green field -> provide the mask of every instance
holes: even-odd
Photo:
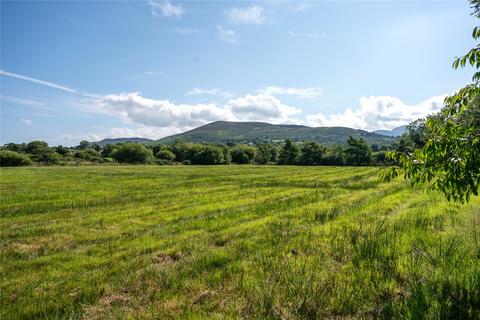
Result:
[[[351,318],[480,318],[480,198],[475,198],[467,205],[448,204],[441,195],[411,188],[401,178],[389,184],[380,182],[377,168],[257,166],[94,166],[90,167],[37,167],[1,169],[1,209],[0,220],[1,270],[0,319],[57,318],[116,319],[120,318],[277,319]]]

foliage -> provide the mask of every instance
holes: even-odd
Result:
[[[480,197],[464,205],[449,204],[437,191],[427,194],[413,190],[401,179],[385,184],[376,177],[380,169],[369,167],[231,166],[201,167],[197,166],[90,166],[80,167],[2,168],[0,180],[1,244],[2,242],[0,316],[1,320],[20,319],[296,319],[478,319],[480,315],[480,294],[478,260],[480,249]]]
[[[309,141],[311,142],[306,142],[302,144],[301,149],[301,153],[299,161],[299,164],[306,165],[318,165],[322,164],[323,156],[325,154],[326,148],[318,143],[313,141]]]
[[[323,158],[322,163],[325,165],[344,165],[345,163],[345,155],[344,148],[341,146],[335,146],[328,148]]]
[[[36,154],[43,153],[46,151],[45,150],[49,149],[49,145],[46,142],[42,141],[32,141],[27,144],[25,148],[25,152],[31,154]]]
[[[0,167],[19,166],[24,166],[32,164],[32,162],[29,157],[24,154],[19,153],[14,151],[6,150],[0,150]]]
[[[169,150],[167,149],[162,149],[158,151],[155,156],[159,159],[168,161],[172,161],[175,160],[175,154]]]
[[[366,165],[372,165],[373,156],[370,147],[362,138],[358,139],[351,137],[350,136],[347,142],[347,146],[344,151],[345,153],[345,157],[347,165],[359,166]]]
[[[8,143],[4,145],[3,148],[4,149],[20,153],[24,153],[26,149],[26,144],[24,143],[20,144],[12,143]]]
[[[100,152],[99,152],[94,149],[90,148],[85,148],[87,149],[82,149],[78,151],[75,151],[74,156],[75,158],[87,161],[98,162],[103,162],[102,156],[101,156]]]
[[[299,158],[300,154],[300,150],[298,146],[290,140],[286,140],[285,144],[284,145],[281,150],[279,157],[279,163],[285,165],[293,165],[298,163]]]
[[[149,163],[152,159],[153,155],[151,149],[149,149],[142,144],[136,143],[127,142],[127,143],[121,145],[118,149],[114,151],[112,155],[114,160],[120,163],[141,164]]]
[[[472,79],[473,83],[468,85],[445,99],[445,107],[437,114],[426,119],[424,131],[427,135],[426,141],[415,150],[399,150],[391,152],[389,157],[399,164],[399,167],[395,166],[390,168],[382,174],[384,180],[389,181],[398,175],[401,167],[405,178],[410,180],[414,184],[427,184],[427,188],[439,190],[445,194],[448,200],[459,202],[469,201],[472,194],[477,196],[480,180],[480,113],[479,109],[480,99],[480,44],[479,44],[464,56],[456,59],[453,64],[454,68],[464,67],[468,64],[476,69]],[[471,1],[475,16],[479,18],[480,1]],[[480,27],[475,27],[472,34],[475,40],[480,39]]]
[[[261,143],[256,146],[257,150],[257,152],[255,160],[256,163],[261,164],[275,163],[278,161],[279,153],[278,147],[274,145],[269,143]]]
[[[253,147],[246,145],[237,145],[232,149],[230,155],[231,153],[232,162],[239,164],[245,164],[252,163],[255,161],[256,153],[256,149]]]

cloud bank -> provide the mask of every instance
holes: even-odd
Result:
[[[306,123],[311,126],[342,126],[365,130],[390,129],[407,124],[410,122],[419,118],[423,118],[430,114],[440,111],[443,106],[443,102],[446,95],[435,96],[418,104],[412,105],[408,105],[396,97],[386,96],[373,96],[360,98],[359,106],[353,109],[349,108],[341,113],[326,115],[322,113],[312,114],[306,116]]]

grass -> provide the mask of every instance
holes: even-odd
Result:
[[[448,204],[438,193],[425,193],[399,180],[386,184],[377,180],[379,168],[252,166],[119,166],[93,167],[1,168],[0,240],[1,250],[0,319],[57,318],[86,318],[90,319],[149,318],[215,319],[234,318],[306,319],[321,318],[457,318],[480,318],[480,198],[474,198],[469,205]]]

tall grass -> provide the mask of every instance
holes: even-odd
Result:
[[[388,184],[379,182],[377,168],[252,166],[189,166],[167,167],[140,166],[108,167],[97,166],[0,169],[0,210],[1,268],[0,319],[61,318],[115,319],[120,318],[246,318],[295,319],[334,318],[387,318],[434,319],[438,318],[479,319],[480,313],[480,199],[476,198],[468,205],[449,204],[438,194],[412,189],[401,180]]]

